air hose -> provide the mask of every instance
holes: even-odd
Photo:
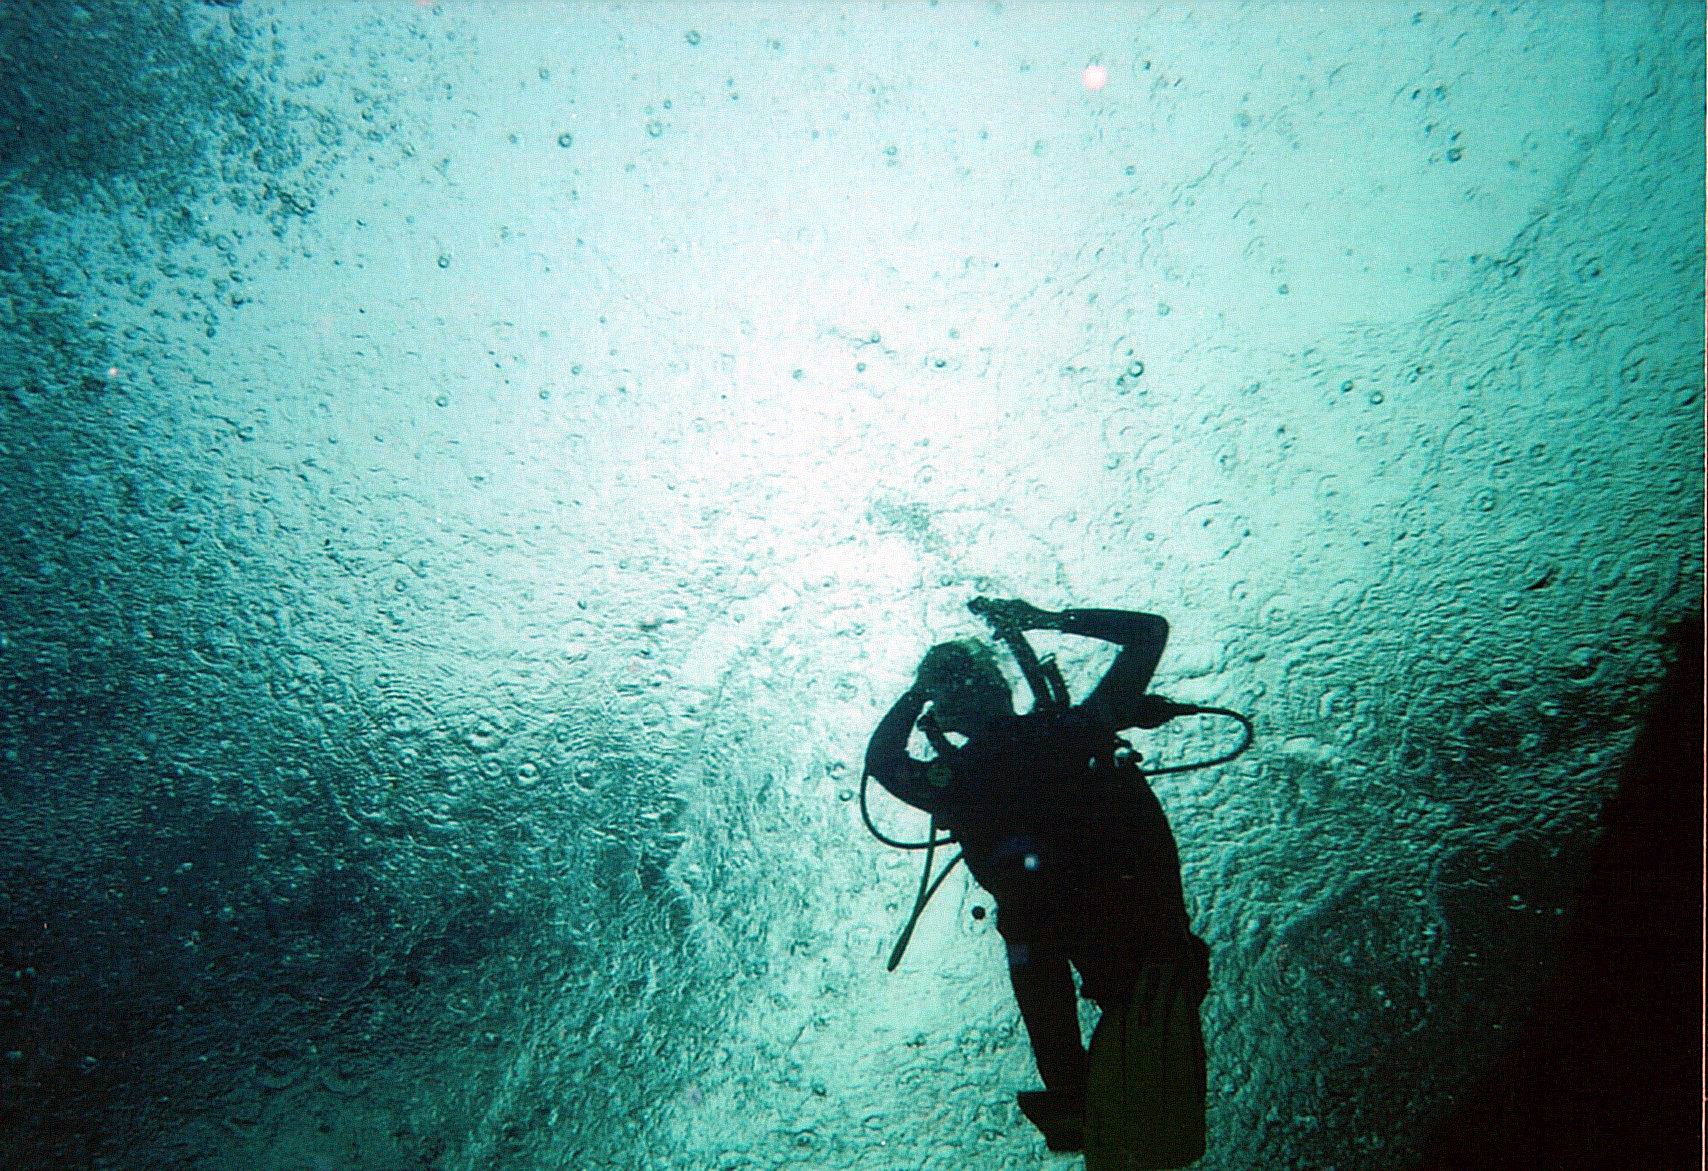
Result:
[[[867,773],[862,776],[859,794],[859,807],[866,828],[880,843],[893,848],[905,850],[933,850],[938,847],[952,843],[954,839],[951,834],[937,839],[934,817],[927,841],[906,842],[893,839],[882,833],[876,826],[869,812],[867,793],[871,774]]]
[[[913,909],[889,957],[886,970],[894,971],[900,963],[918,922],[930,900],[962,859],[965,854],[957,854],[937,877],[934,882],[930,879],[934,854],[935,842],[927,843],[927,850],[921,874],[920,886]],[[931,832],[935,835],[935,820],[933,819]]]
[[[1250,719],[1242,714],[1225,708],[1178,704],[1156,697],[1165,716],[1165,721],[1187,715],[1214,715],[1234,719],[1242,725],[1243,735],[1240,743],[1230,751],[1220,756],[1202,761],[1153,768],[1141,766],[1141,772],[1148,777],[1193,771],[1216,766],[1230,762],[1248,749],[1253,740],[1254,732]]]

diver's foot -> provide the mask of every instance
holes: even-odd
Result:
[[[1085,1097],[1083,1093],[1071,1094],[1045,1090],[1020,1092],[1017,1096],[1017,1103],[1021,1111],[1043,1135],[1049,1150],[1066,1152],[1083,1150],[1084,1136]]]

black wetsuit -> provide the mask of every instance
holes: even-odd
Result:
[[[1058,626],[1064,632],[1118,643],[1123,649],[1093,694],[1081,705],[1002,718],[967,743],[928,763],[909,756],[905,746],[927,698],[913,690],[903,695],[880,723],[869,744],[865,769],[894,796],[928,813],[961,844],[969,871],[997,902],[997,928],[1007,944],[1011,979],[1046,1087],[1069,1093],[1083,1091],[1086,1073],[1069,962],[1080,971],[1083,995],[1106,1006],[1125,1000],[1146,963],[1169,963],[1200,997],[1208,982],[1207,948],[1191,931],[1184,903],[1177,851],[1165,814],[1137,767],[1115,763],[1118,729],[1156,724],[1147,718],[1142,698],[1166,640],[1167,624],[1158,616],[1121,611],[1080,609],[1062,612]]]

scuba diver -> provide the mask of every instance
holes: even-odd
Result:
[[[893,971],[926,904],[959,860],[994,900],[1011,982],[1045,1089],[1018,1094],[1018,1105],[1054,1151],[1085,1150],[1087,1170],[1186,1167],[1204,1154],[1205,1058],[1198,1011],[1209,986],[1208,948],[1192,931],[1185,906],[1177,850],[1166,816],[1144,777],[1225,763],[1250,745],[1251,723],[1237,712],[1179,704],[1146,693],[1168,635],[1167,621],[1153,614],[1107,609],[1042,610],[1022,600],[978,598],[967,605],[1012,652],[1036,701],[1026,714],[1016,715],[1009,687],[991,647],[972,638],[938,644],[925,655],[914,682],[883,718],[868,744],[864,773],[898,799],[932,816],[925,842],[900,842],[881,833],[870,818],[863,779],[860,810],[869,830],[887,845],[926,850],[915,910],[889,960]],[[1245,731],[1241,745],[1215,760],[1140,771],[1138,755],[1116,733],[1201,713],[1238,719]],[[1073,704],[1053,656],[1040,660],[1024,637],[1034,629],[1104,640],[1121,647],[1111,667],[1085,701]],[[1082,1043],[1071,967],[1079,972],[1081,994],[1102,1009],[1088,1052]],[[932,852],[952,841],[963,851],[932,881]],[[907,742],[917,726],[934,752],[928,761],[910,756]]]

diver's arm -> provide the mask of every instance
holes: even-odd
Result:
[[[1073,608],[1055,612],[1044,610],[1018,599],[995,599],[980,597],[968,602],[969,609],[987,621],[999,635],[1006,631],[1054,630],[1073,635],[1116,643],[1124,648],[1147,648],[1154,645],[1156,658],[1160,658],[1161,648],[1167,637],[1169,625],[1161,616],[1137,611],[1094,608]]]
[[[1148,649],[1153,647],[1158,660],[1169,631],[1167,621],[1159,615],[1135,611],[1089,608],[1073,608],[1051,615],[1051,628],[1068,634],[1116,643],[1124,648]]]
[[[1161,616],[1135,611],[1078,607],[1057,612],[1046,611],[1022,600],[979,597],[968,602],[969,609],[990,624],[994,632],[1010,645],[1040,703],[1050,694],[1048,682],[1023,634],[1027,631],[1044,629],[1111,642],[1121,646],[1121,651],[1091,696],[1079,707],[1114,731],[1132,727],[1158,727],[1167,719],[1155,701],[1144,696],[1167,639],[1169,625]]]
[[[1053,628],[1064,633],[1116,643],[1122,649],[1094,691],[1080,706],[1112,729],[1159,726],[1165,720],[1144,695],[1160,659],[1170,629],[1162,616],[1140,612],[1104,609],[1068,609],[1054,616]]]
[[[907,753],[907,742],[926,702],[924,694],[917,689],[910,689],[901,696],[879,723],[869,742],[865,760],[865,772],[898,799],[927,812],[935,812],[937,792],[926,780],[926,764]]]

